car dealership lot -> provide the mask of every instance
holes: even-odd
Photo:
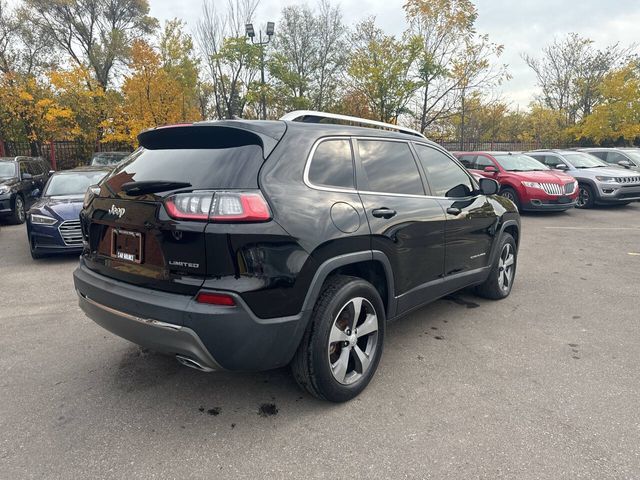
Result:
[[[638,299],[640,290],[640,203],[624,207],[524,216],[518,272],[512,296],[500,302],[486,301],[464,292],[426,307],[389,326],[381,368],[368,388],[356,400],[338,405],[318,401],[301,392],[286,370],[258,373],[201,373],[179,365],[175,360],[145,351],[99,328],[79,311],[71,277],[76,258],[31,260],[23,226],[0,226],[0,476],[6,478],[332,478],[637,478],[640,474],[640,399]]]

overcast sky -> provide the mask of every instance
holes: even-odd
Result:
[[[476,0],[479,16],[477,24],[479,32],[489,34],[491,40],[505,46],[502,62],[508,64],[513,79],[502,87],[502,94],[514,107],[526,108],[536,92],[536,78],[520,57],[522,53],[536,54],[555,37],[561,37],[572,31],[593,39],[600,46],[618,42],[627,45],[636,42],[640,43],[640,0]],[[332,0],[341,6],[346,24],[353,24],[368,15],[376,16],[378,24],[390,33],[398,34],[405,29],[404,13],[402,9],[403,0]],[[186,21],[192,30],[201,10],[201,0],[150,0],[151,14],[162,20],[178,17]],[[301,2],[294,0],[262,0],[255,23],[276,20],[283,6]],[[226,0],[213,0],[222,7],[226,4]],[[316,0],[308,0],[307,4],[314,5]]]

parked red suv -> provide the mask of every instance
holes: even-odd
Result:
[[[577,183],[574,178],[564,173],[551,170],[536,160],[524,154],[507,152],[455,152],[456,157],[473,173],[497,180],[500,184],[500,194],[513,201],[520,210],[535,210],[564,211],[575,206],[578,194]]]

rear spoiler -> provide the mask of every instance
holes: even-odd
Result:
[[[276,146],[286,131],[286,123],[281,121],[267,122],[261,122],[258,126],[255,122],[228,120],[224,121],[198,122],[200,123],[165,126],[143,131],[137,136],[140,146],[150,150],[171,149],[205,149],[230,148],[247,145],[260,145],[263,150],[263,157],[266,159]]]

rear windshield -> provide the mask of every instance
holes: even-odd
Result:
[[[262,149],[259,145],[244,145],[229,148],[207,149],[157,149],[151,150],[140,148],[129,157],[116,169],[106,183],[117,192],[124,183],[146,181],[161,181],[184,182],[191,184],[191,189],[238,189],[258,187],[257,178],[259,169],[263,162]]]

